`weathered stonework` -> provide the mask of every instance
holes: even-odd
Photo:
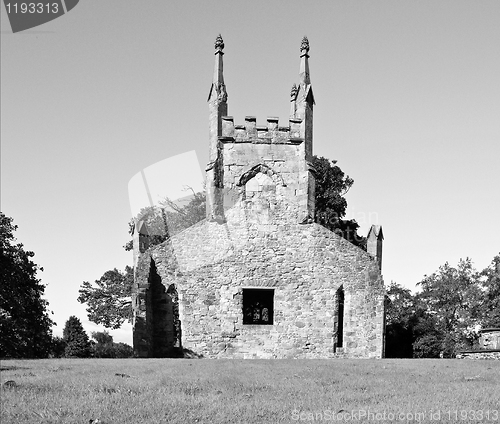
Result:
[[[480,330],[479,345],[480,349],[475,350],[463,351],[457,353],[456,357],[459,359],[493,359],[500,360],[500,328],[487,328]]]
[[[500,350],[496,350],[482,351],[476,350],[478,351],[462,351],[456,354],[456,359],[469,359],[480,360],[484,359],[495,360],[500,360]]]
[[[480,334],[479,343],[482,349],[500,350],[500,328],[486,328],[481,330],[480,329]]]
[[[292,92],[291,116],[287,127],[279,127],[277,118],[267,118],[267,126],[257,126],[255,117],[246,117],[244,126],[234,125],[233,119],[227,116],[227,95],[222,77],[222,38],[216,44],[216,62],[213,82],[209,97],[210,147],[210,162],[207,167],[207,219],[172,237],[162,244],[148,248],[147,230],[138,224],[135,246],[136,263],[133,301],[134,315],[134,351],[140,357],[176,355],[183,347],[206,357],[223,358],[289,358],[382,357],[384,349],[384,288],[377,251],[381,253],[382,233],[380,228],[373,229],[375,247],[371,255],[314,222],[314,170],[312,166],[312,113],[314,102],[309,76],[307,39],[302,41],[300,83]]]

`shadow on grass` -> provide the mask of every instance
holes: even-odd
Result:
[[[0,371],[11,371],[23,369],[28,369],[30,368],[26,367],[2,365],[1,367],[0,365]]]
[[[205,357],[201,354],[197,353],[190,349],[182,348],[175,348],[169,352],[164,356],[153,356],[149,357],[149,359],[157,358],[164,358],[185,359],[202,359]],[[144,359],[148,359],[148,358],[142,358]]]
[[[202,354],[199,354],[189,349],[182,349],[182,356],[179,356],[186,359],[200,359],[204,358]]]

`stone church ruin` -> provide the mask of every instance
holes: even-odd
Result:
[[[207,207],[206,219],[154,246],[149,246],[148,228],[144,222],[137,221],[134,236],[133,341],[135,354],[140,357],[172,357],[186,349],[207,358],[325,358],[344,357],[381,358],[384,353],[384,289],[381,267],[383,233],[379,226],[372,226],[368,236],[368,253],[315,222],[315,171],[312,165],[313,145],[313,114],[314,98],[309,71],[309,43],[305,36],[300,47],[299,84],[293,86],[290,97],[290,117],[286,126],[280,126],[277,117],[268,117],[266,125],[258,125],[255,117],[247,116],[243,125],[235,124],[228,112],[227,94],[223,76],[223,40],[218,36],[215,45],[215,65],[213,81],[209,91],[209,162],[206,168]]]

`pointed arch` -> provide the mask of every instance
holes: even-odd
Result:
[[[147,317],[150,345],[149,357],[166,357],[168,348],[166,335],[168,323],[167,322],[167,302],[166,291],[159,274],[153,258],[150,258],[150,268],[148,278],[147,303]]]
[[[344,347],[344,310],[345,296],[344,289],[343,285],[338,288],[336,293],[335,300],[335,325],[334,331],[335,335],[334,346],[334,351]]]
[[[258,164],[253,167],[249,170],[244,173],[240,178],[236,186],[244,186],[249,180],[253,178],[259,173],[269,176],[276,184],[280,184],[281,186],[286,187],[286,185],[281,175],[268,166],[264,164]]]
[[[182,347],[181,336],[181,329],[179,317],[178,294],[175,284],[170,284],[167,288],[159,274],[156,264],[151,257],[148,279],[147,300],[146,310],[148,327],[149,350],[148,357],[168,357],[175,356],[177,350]]]

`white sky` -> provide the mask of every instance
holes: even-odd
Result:
[[[193,1],[189,2],[85,0],[63,17],[28,31],[12,35],[3,4],[1,10],[1,210],[19,226],[17,236],[44,269],[41,275],[56,323],[55,334],[60,334],[69,315],[77,315],[89,332],[99,328],[87,321],[85,308],[76,301],[81,281],[98,279],[106,270],[132,264],[132,253],[124,251],[130,215],[128,184],[134,175],[162,160],[194,150],[202,172],[208,160],[208,108],[206,102],[212,78],[215,36],[221,32],[225,42],[224,69],[230,115],[241,125],[245,115],[257,115],[257,125],[263,125],[267,116],[280,116],[280,126],[288,123],[290,86],[298,81],[300,41],[305,34],[309,37],[311,78],[316,102],[314,113],[314,153],[334,160],[356,182],[348,195],[348,217],[357,219],[365,234],[371,224],[382,224],[385,238],[383,272],[387,285],[392,280],[413,289],[418,281],[447,261],[455,265],[460,258],[471,257],[479,269],[486,267],[500,250],[500,1],[490,1],[282,1]],[[116,341],[132,342],[130,326],[113,333]]]

